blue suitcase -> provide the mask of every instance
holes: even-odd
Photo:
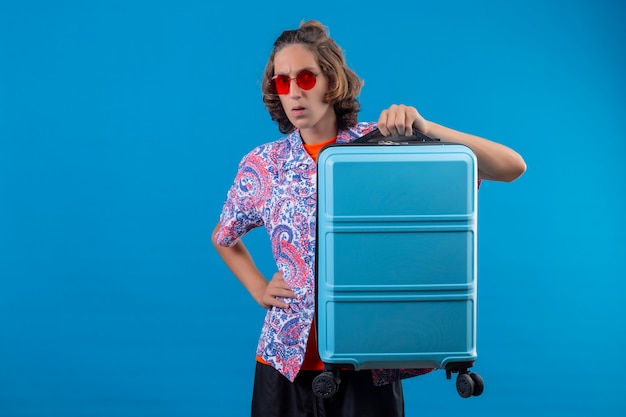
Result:
[[[442,142],[425,137],[401,137],[392,141],[374,133],[349,144],[337,144],[324,147],[318,157],[318,185],[316,318],[319,354],[326,370],[313,381],[315,395],[325,398],[333,395],[338,387],[338,368],[361,369],[433,368],[445,370],[448,380],[455,372],[457,392],[465,398],[482,394],[484,384],[479,374],[469,371],[476,359],[477,233],[477,166],[475,154],[465,145]]]

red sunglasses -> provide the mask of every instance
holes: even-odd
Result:
[[[285,95],[289,93],[290,89],[291,81],[295,80],[299,88],[303,90],[310,90],[316,85],[316,76],[318,75],[307,69],[304,69],[297,73],[296,77],[292,78],[286,75],[276,75],[271,79],[270,83],[275,93],[281,95]]]

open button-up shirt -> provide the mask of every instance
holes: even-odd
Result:
[[[301,368],[315,311],[315,281],[317,182],[316,164],[304,148],[299,131],[295,131],[279,140],[258,146],[246,155],[241,161],[233,184],[228,192],[220,218],[220,227],[216,236],[217,244],[224,246],[231,246],[253,228],[264,226],[269,236],[277,268],[297,298],[284,300],[290,305],[288,309],[270,308],[267,312],[257,348],[257,355],[271,365],[289,379],[293,381]],[[377,386],[405,376],[413,376],[425,373],[430,370],[374,370],[372,375]],[[337,144],[350,142],[376,129],[376,123],[361,123],[351,128],[338,131]]]

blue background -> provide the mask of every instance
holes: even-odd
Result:
[[[407,416],[524,416],[545,412],[576,416],[623,416],[623,358],[626,353],[626,256],[624,182],[626,80],[624,7],[614,1],[515,0],[511,1],[403,1],[374,3],[325,1],[303,2],[109,1],[0,1],[0,416],[125,416],[247,416],[249,408],[255,348],[264,313],[222,263],[209,240],[240,158],[254,146],[281,136],[262,105],[259,81],[273,42],[283,29],[295,28],[302,19],[320,19],[345,51],[348,63],[364,81],[361,120],[375,120],[380,110],[395,102],[415,105],[427,119],[502,142],[523,154],[528,172],[514,183],[483,182],[479,197],[479,358],[474,369],[486,380],[484,395],[462,400],[443,371],[405,381]],[[269,276],[275,271],[264,234],[259,229],[245,239],[261,270]]]

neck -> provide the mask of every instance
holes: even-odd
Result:
[[[336,123],[333,123],[332,126],[324,128],[313,127],[311,128],[301,129],[299,132],[302,139],[305,144],[313,145],[322,143],[326,142],[336,136],[337,136],[338,130]]]

